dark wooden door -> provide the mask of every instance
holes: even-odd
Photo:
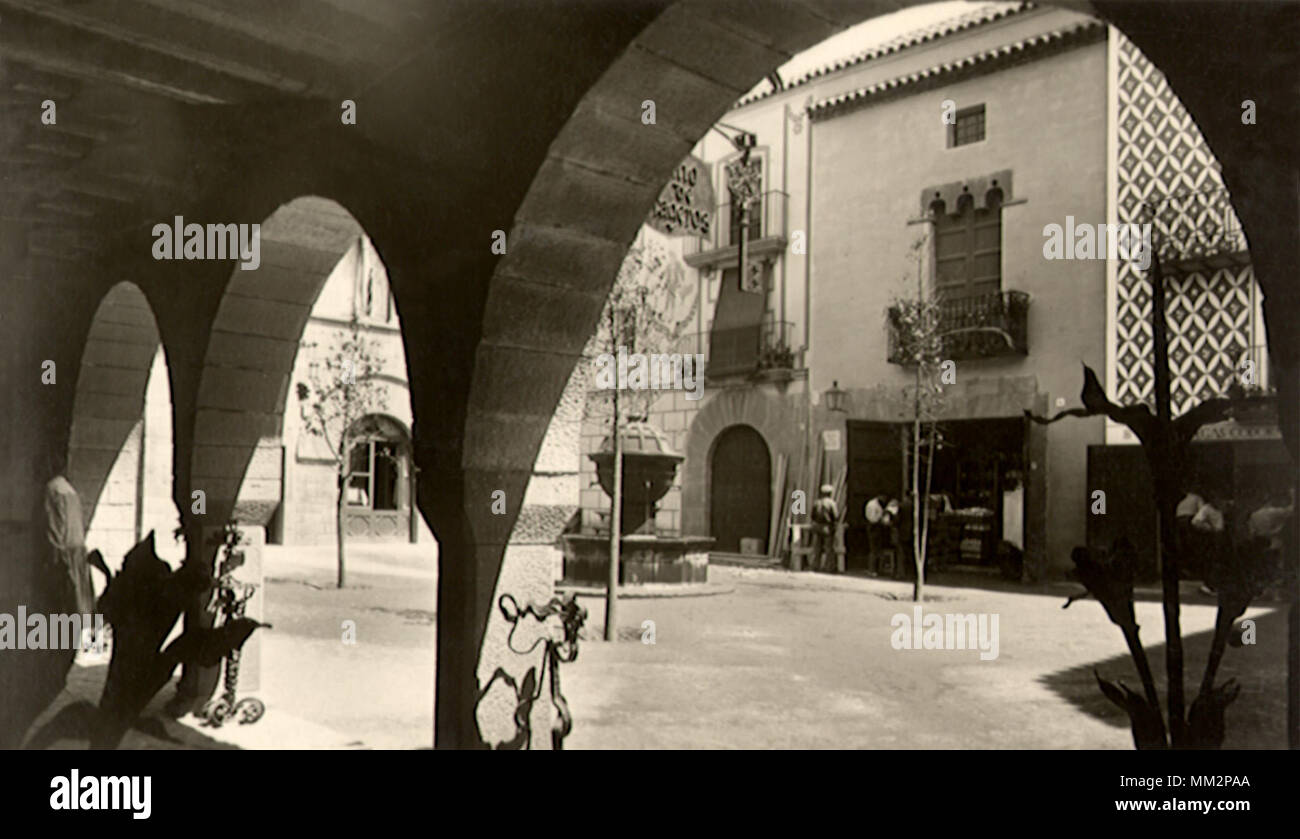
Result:
[[[753,427],[738,425],[724,430],[715,444],[711,462],[710,489],[711,501],[710,512],[711,534],[715,540],[714,550],[739,553],[741,538],[757,538],[765,552],[769,526],[771,499],[770,453],[762,437]]]
[[[878,494],[901,500],[903,464],[899,425],[877,422],[849,421],[848,426],[848,475],[846,547],[846,564],[850,567],[864,567],[869,552],[864,508],[868,500]]]

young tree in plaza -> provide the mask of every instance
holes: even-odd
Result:
[[[919,602],[923,599],[925,565],[929,533],[929,501],[938,431],[937,418],[943,411],[942,364],[943,339],[938,302],[933,293],[927,294],[925,278],[925,250],[930,237],[922,236],[912,243],[909,257],[916,266],[915,296],[897,296],[887,310],[888,325],[896,343],[895,356],[914,366],[915,374],[914,384],[905,395],[912,403],[911,433],[907,448],[907,455],[911,470],[911,494],[912,498],[911,535],[915,576],[913,600]],[[921,475],[921,464],[923,457],[926,462],[923,491]]]
[[[614,475],[610,517],[610,565],[607,585],[605,639],[613,641],[616,634],[616,591],[618,583],[623,471],[621,432],[630,418],[645,418],[661,391],[637,388],[621,389],[624,383],[618,380],[617,360],[621,350],[630,356],[681,352],[681,338],[695,315],[696,301],[678,257],[650,233],[642,232],[623,260],[596,331],[585,349],[584,362],[593,373],[593,385],[586,401],[587,415],[605,417],[611,430]],[[600,379],[601,358],[615,360],[612,387]],[[702,376],[704,371],[692,368],[694,376]]]
[[[349,484],[357,467],[353,457],[353,447],[381,430],[371,426],[370,417],[386,409],[386,393],[375,377],[383,370],[376,343],[364,336],[358,317],[354,315],[347,331],[339,331],[331,348],[309,367],[308,382],[297,383],[303,427],[308,434],[323,439],[334,461],[337,474],[335,513],[337,558],[337,587],[345,586],[345,517]],[[318,344],[303,342],[303,350],[315,353]]]

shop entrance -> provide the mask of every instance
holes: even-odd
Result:
[[[927,545],[928,565],[933,568],[957,565],[995,566],[999,542],[1008,541],[1023,552],[1025,548],[1026,487],[1024,480],[1026,421],[1022,418],[941,421],[931,480],[931,526]],[[865,567],[869,549],[864,508],[869,499],[878,495],[902,501],[911,491],[910,448],[912,425],[853,421],[848,424],[849,485],[846,540],[849,567]],[[930,458],[929,446],[923,446],[920,463],[922,487]]]
[[[941,496],[940,509],[936,516],[937,538],[932,537],[936,550],[930,554],[935,565],[967,565],[990,566],[997,564],[997,548],[1000,542],[1007,541],[1023,552],[1026,490],[1024,478],[1026,420],[1022,418],[953,421],[940,424],[941,444],[935,456],[932,494]]]

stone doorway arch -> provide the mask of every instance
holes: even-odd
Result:
[[[720,552],[741,553],[751,540],[756,540],[760,554],[767,550],[767,534],[771,512],[771,457],[769,447],[759,432],[749,425],[738,424],[728,427],[715,439],[710,456],[709,480],[710,512],[710,534],[715,540],[714,549]]]

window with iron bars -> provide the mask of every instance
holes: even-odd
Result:
[[[985,105],[982,104],[957,111],[954,123],[948,126],[948,147],[950,148],[979,142],[985,140]]]

